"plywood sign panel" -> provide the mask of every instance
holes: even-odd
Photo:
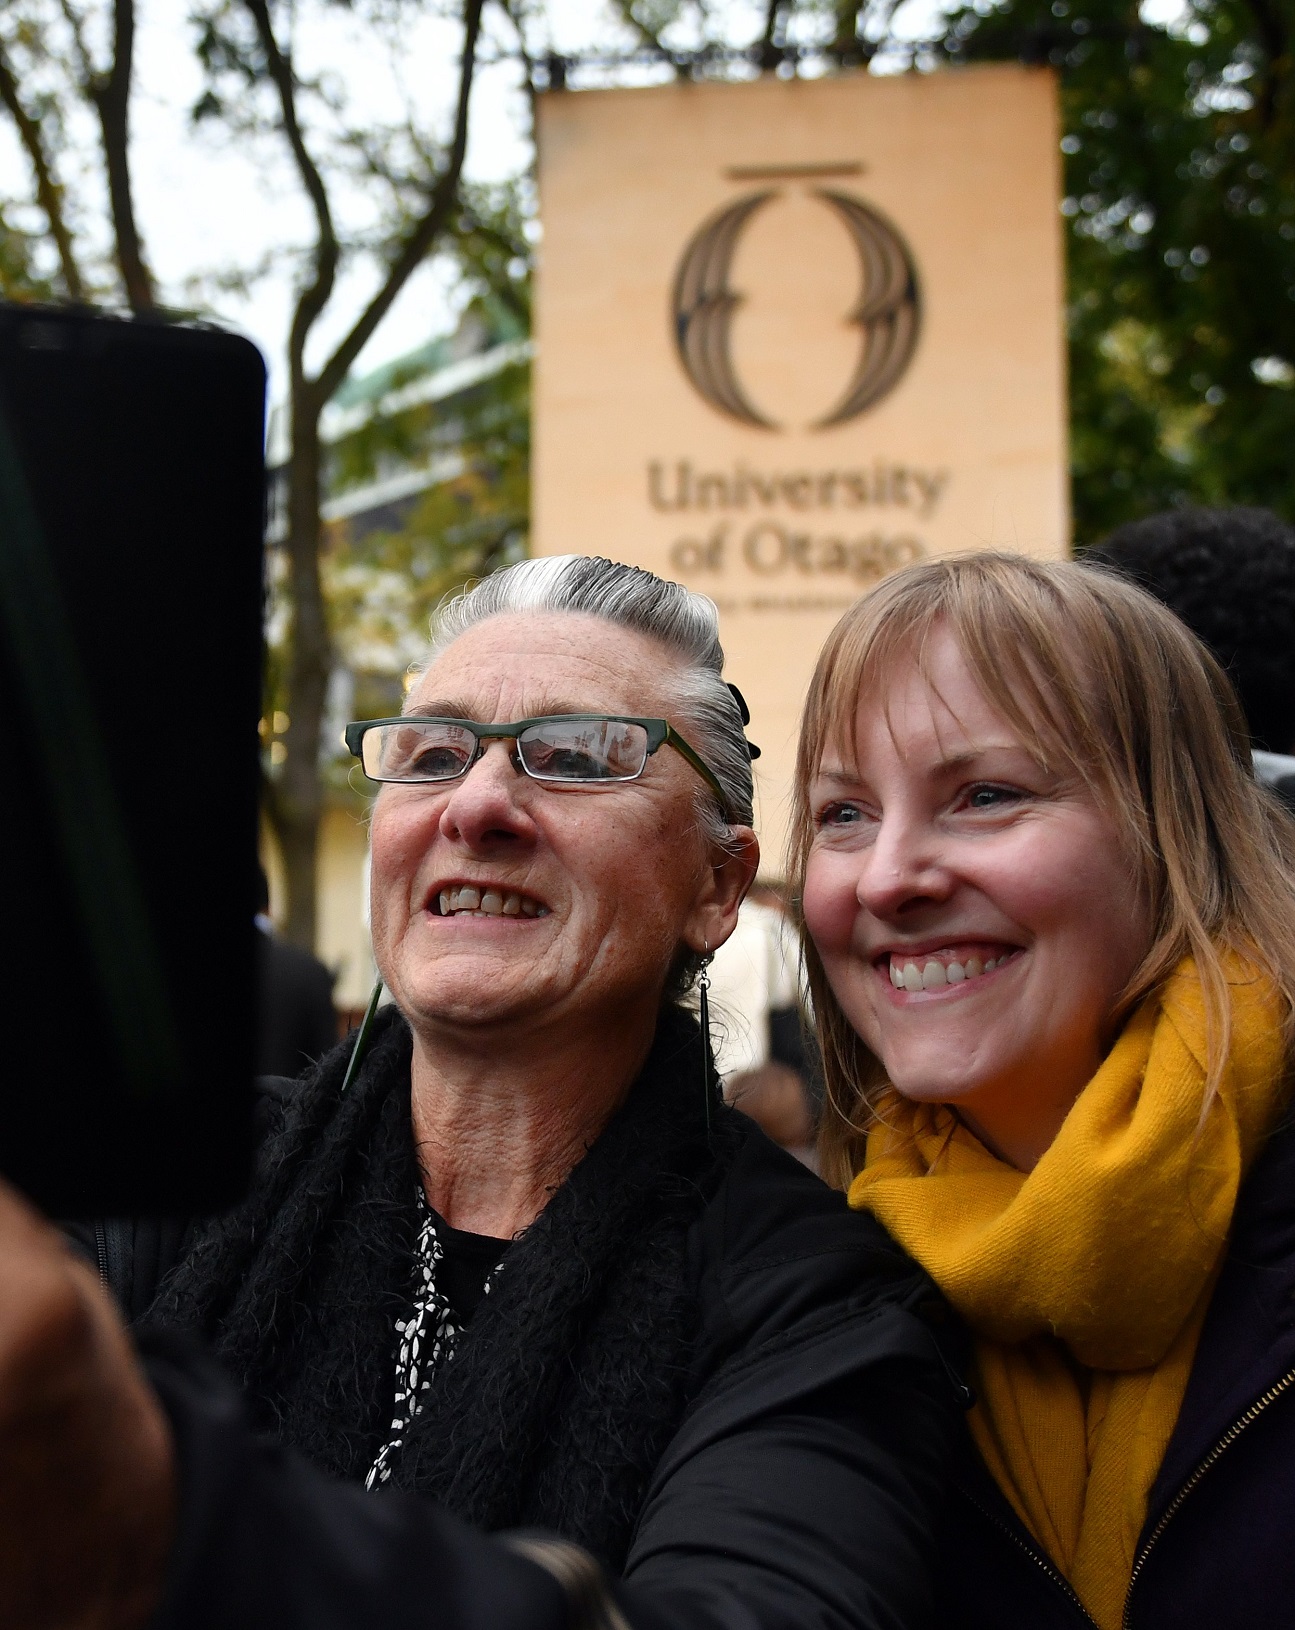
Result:
[[[541,245],[537,331],[534,547],[540,553],[588,552],[643,565],[708,594],[719,604],[729,669],[752,708],[766,871],[778,871],[797,719],[816,654],[839,612],[883,574],[911,560],[984,546],[1059,556],[1067,545],[1062,279],[1055,82],[1047,71],[990,65],[925,75],[699,85],[546,95],[540,106]]]

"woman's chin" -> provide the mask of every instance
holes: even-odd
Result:
[[[946,1056],[895,1060],[888,1065],[887,1074],[891,1085],[900,1096],[914,1102],[969,1106],[988,1092],[992,1095],[997,1072],[971,1074],[968,1069],[968,1057],[965,1049]]]
[[[891,1085],[899,1096],[910,1102],[954,1105],[967,1095],[960,1090],[957,1084],[941,1079],[912,1079],[896,1080],[892,1078]]]
[[[446,960],[429,979],[427,969],[420,970],[420,976],[407,984],[398,982],[391,995],[415,1030],[445,1034],[452,1031],[479,1032],[509,1023],[521,1023],[529,1015],[546,1012],[552,1005],[552,993],[534,977],[534,969],[516,970],[501,968],[497,959],[465,957]],[[512,971],[521,977],[507,977]]]

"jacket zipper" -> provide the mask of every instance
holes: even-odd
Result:
[[[1130,1630],[1133,1590],[1151,1551],[1175,1514],[1212,1466],[1258,1416],[1295,1383],[1294,1368],[1271,1387],[1233,1423],[1181,1486],[1136,1557],[1132,1571],[1122,1621],[1123,1630]]]
[[[105,1224],[101,1221],[96,1221],[94,1226],[95,1244],[98,1270],[101,1281],[106,1287],[111,1285],[109,1269],[109,1251]]]
[[[1133,1589],[1153,1548],[1180,1507],[1209,1470],[1250,1424],[1295,1383],[1295,1369],[1291,1369],[1236,1420],[1198,1465],[1178,1491],[1137,1556],[1132,1571],[1122,1619],[1122,1630],[1131,1630],[1131,1618]],[[1060,1588],[1091,1626],[1096,1624],[1071,1585],[1043,1554],[1037,1550],[963,1486],[961,1491],[970,1503]]]
[[[1087,1611],[1077,1593],[1064,1576],[1045,1555],[1033,1546],[964,1487],[960,1486],[963,1494],[975,1508],[1046,1574],[1071,1601],[1087,1625],[1093,1626],[1093,1630],[1098,1630],[1097,1623]]]

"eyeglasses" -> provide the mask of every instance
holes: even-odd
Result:
[[[480,756],[485,742],[496,739],[511,740],[516,744],[515,760],[528,777],[547,783],[580,784],[633,781],[642,775],[649,757],[666,743],[675,749],[711,787],[725,810],[727,806],[719,780],[689,743],[664,719],[570,713],[491,725],[458,718],[408,716],[350,723],[345,730],[346,746],[361,762],[365,775],[374,782],[406,784],[442,783],[462,777]]]

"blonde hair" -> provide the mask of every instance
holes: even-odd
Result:
[[[1116,1018],[1159,985],[1187,953],[1195,957],[1202,979],[1210,1031],[1205,1108],[1227,1062],[1231,1018],[1222,954],[1238,951],[1273,979],[1282,1009],[1287,1058],[1295,1041],[1295,821],[1254,779],[1244,717],[1223,669],[1181,622],[1151,596],[1110,570],[989,552],[920,564],[898,571],[848,610],[828,638],[809,689],[799,746],[789,857],[798,913],[814,830],[808,789],[829,744],[853,762],[859,697],[883,694],[888,675],[905,660],[927,673],[927,649],[934,632],[951,631],[980,689],[1043,766],[1079,775],[1119,828],[1140,875],[1153,927],[1150,948],[1119,1000]],[[865,1136],[886,1078],[882,1064],[854,1031],[834,995],[801,919],[805,965],[822,1047],[826,1090],[819,1148],[825,1177],[843,1187],[862,1164]]]

